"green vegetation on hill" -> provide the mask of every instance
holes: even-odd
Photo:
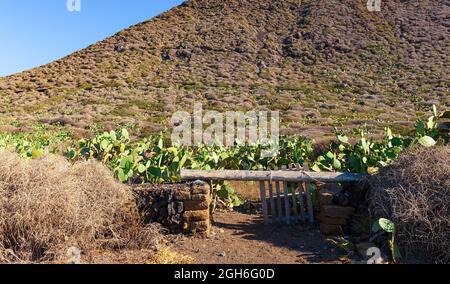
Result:
[[[365,173],[375,171],[392,163],[401,152],[412,145],[419,144],[426,147],[448,143],[448,129],[443,127],[449,124],[438,124],[439,119],[446,119],[450,118],[450,111],[445,111],[440,115],[434,107],[432,116],[426,121],[418,120],[414,134],[406,136],[394,135],[390,128],[386,128],[384,137],[380,139],[368,138],[366,133],[361,130],[357,142],[352,142],[342,131],[336,134],[337,139],[318,155],[314,153],[314,142],[305,138],[281,136],[280,141],[280,149],[278,154],[272,157],[263,157],[262,153],[269,148],[259,143],[254,145],[238,145],[234,147],[214,146],[180,147],[172,145],[163,132],[138,140],[132,140],[128,131],[124,128],[117,131],[101,132],[90,138],[85,138],[73,143],[68,132],[50,132],[39,129],[35,132],[28,134],[0,134],[0,148],[8,148],[20,153],[25,157],[38,158],[46,153],[55,153],[64,154],[71,160],[94,158],[101,161],[111,167],[122,182],[150,182],[154,183],[175,182],[179,181],[178,173],[181,168],[203,169],[207,170],[236,169],[246,170],[271,169],[292,163],[309,163],[312,169],[316,171],[343,171]],[[62,150],[61,145],[71,145]]]
[[[27,135],[20,135],[0,134],[0,148],[8,148],[20,153],[25,157],[38,158],[48,152],[53,153],[58,153],[66,155],[71,160],[95,158],[107,165],[121,182],[138,183],[171,183],[180,181],[179,173],[182,168],[209,170],[235,169],[240,170],[276,169],[292,163],[299,164],[308,163],[311,169],[315,171],[343,171],[374,174],[380,169],[393,163],[401,153],[412,145],[418,144],[428,148],[440,144],[449,143],[448,130],[441,127],[437,120],[450,118],[450,112],[446,111],[439,115],[434,107],[432,116],[426,121],[420,120],[416,121],[416,130],[414,134],[408,136],[394,135],[390,128],[386,128],[384,137],[378,140],[368,138],[365,132],[361,131],[358,140],[354,143],[343,133],[337,133],[337,141],[332,143],[320,153],[315,155],[313,141],[298,137],[281,137],[279,153],[272,157],[263,157],[262,153],[269,148],[261,144],[251,145],[237,145],[233,147],[214,146],[178,147],[171,144],[165,137],[164,132],[136,141],[132,140],[129,133],[125,128],[120,130],[100,133],[91,138],[82,139],[65,149],[61,149],[61,145],[70,143],[67,133],[53,133],[53,136],[39,130],[35,133]],[[239,205],[240,201],[235,194],[234,190],[222,183],[219,187],[219,194],[226,199],[230,199],[231,204]]]

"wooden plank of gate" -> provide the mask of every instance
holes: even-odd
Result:
[[[270,210],[272,219],[270,220],[275,221],[277,220],[277,212],[275,206],[275,202],[273,192],[273,182],[271,181],[268,182],[269,190],[269,194]]]
[[[296,190],[297,192],[296,186],[294,185],[292,193],[293,210],[294,212],[294,220],[298,220],[299,218],[297,207],[297,195]],[[295,166],[293,165],[289,165],[290,169],[295,169]]]
[[[278,221],[281,223],[283,219],[282,206],[281,199],[280,182],[275,182],[276,188],[276,192],[277,200],[276,198],[277,203],[277,207]],[[278,170],[278,167],[273,168],[276,170]]]
[[[306,192],[307,207],[309,218],[310,223],[313,223],[314,221],[313,205],[311,195],[311,183],[309,182],[305,182]],[[305,171],[309,171],[309,167],[307,163],[305,163],[303,167],[303,168]]]
[[[264,181],[260,181],[260,195],[262,207],[264,220],[265,224],[269,224],[269,220],[267,204],[266,196],[265,183]]]
[[[284,201],[285,208],[286,222],[289,225],[291,221],[290,212],[290,208],[289,203],[290,205],[289,198],[287,182],[283,182]],[[286,166],[282,166],[282,170],[286,170],[287,168]]]
[[[299,196],[300,210],[300,217],[302,222],[304,222],[306,219],[305,212],[306,212],[305,208],[304,193],[304,185],[301,181],[300,183],[298,183]],[[301,164],[296,164],[296,169],[299,171],[303,170],[301,169],[303,168],[299,165]]]

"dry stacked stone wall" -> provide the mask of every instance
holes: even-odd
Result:
[[[345,232],[349,225],[349,222],[352,218],[361,203],[362,198],[364,194],[364,190],[365,184],[355,184],[345,185],[344,188],[336,184],[327,184],[320,188],[318,194],[319,212],[318,219],[320,223],[320,229],[322,234],[329,236],[334,236],[341,235]]]
[[[156,185],[143,185],[134,187],[137,195],[140,210],[146,222],[156,222],[160,223],[174,233],[186,233],[205,237],[209,235],[211,228],[211,218],[210,214],[211,200],[211,190],[209,184],[200,181],[184,184]]]

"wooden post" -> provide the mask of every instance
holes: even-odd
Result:
[[[277,206],[278,221],[281,223],[283,219],[282,206],[281,202],[281,198],[280,183],[278,182],[274,183],[276,184]],[[275,170],[278,170],[277,166],[276,168],[275,166]]]
[[[275,202],[273,192],[273,182],[271,181],[269,181],[269,196],[270,210],[272,219],[270,220],[275,221],[277,218],[277,212],[275,206]]]
[[[304,182],[306,189],[306,193],[307,207],[309,219],[310,223],[314,223],[314,218],[313,205],[311,197],[311,183],[309,182]],[[305,163],[303,167],[303,168],[305,171],[309,171],[309,167],[307,163]]]
[[[304,193],[304,185],[301,181],[300,183],[298,183],[299,196],[300,210],[300,217],[302,222],[304,222],[306,219],[305,212],[306,212],[305,208]],[[299,164],[296,164],[296,168],[298,171],[302,170],[302,169]]]
[[[296,222],[299,218],[299,216],[297,206],[297,194],[296,190],[297,186],[296,187],[295,183],[292,192],[292,199],[293,205],[294,219]],[[294,170],[295,169],[295,165],[289,165],[289,168]]]
[[[282,171],[257,171],[223,170],[213,170],[209,171],[201,170],[189,170],[181,169],[180,174],[182,180],[222,180],[245,181],[267,181],[271,179],[275,181],[298,182],[311,182],[334,183],[359,182],[367,175],[350,173],[330,172],[324,172],[318,173],[314,172]]]
[[[290,206],[288,190],[287,182],[283,182],[284,201],[285,208],[286,222],[289,225],[291,221],[290,214]],[[286,170],[287,168],[286,166],[282,166],[282,170]]]
[[[260,186],[260,196],[262,207],[264,220],[265,224],[269,224],[269,220],[267,204],[266,195],[265,184],[264,180],[259,182]]]

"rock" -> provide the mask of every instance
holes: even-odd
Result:
[[[209,210],[201,210],[197,211],[185,211],[183,215],[183,219],[186,221],[199,221],[208,220],[210,219],[210,215]]]
[[[330,225],[321,223],[320,226],[320,230],[323,235],[330,236],[334,236],[339,235],[342,233],[341,226],[337,225]]]
[[[210,222],[208,221],[196,221],[190,223],[190,231],[195,234],[195,233],[208,232],[210,231]]]
[[[174,196],[174,199],[182,201],[185,200],[189,200],[191,199],[191,195],[190,191],[186,190],[180,190],[176,192]]]
[[[347,219],[339,218],[333,218],[325,216],[319,216],[320,220],[321,223],[329,225],[347,225]]]
[[[217,254],[219,255],[217,256],[222,257],[226,257],[226,253],[225,252],[221,252]]]
[[[351,197],[351,193],[347,191],[343,191],[341,192],[335,196],[336,204],[343,206],[348,206],[350,203]]]
[[[114,51],[119,52],[117,53],[121,53],[125,51],[126,49],[126,48],[123,44],[117,43],[114,47]]]
[[[190,200],[199,201],[209,201],[210,199],[209,195],[201,194],[192,194]]]
[[[326,205],[332,205],[333,203],[333,199],[334,197],[332,193],[327,190],[321,190],[319,193],[319,202],[321,206]]]
[[[334,205],[326,205],[322,206],[321,211],[322,216],[325,216],[333,218],[339,218],[348,219],[353,213],[354,215],[355,209],[352,207],[346,207]]]
[[[184,209],[187,211],[206,210],[209,209],[210,204],[209,200],[201,201],[191,200],[187,200],[185,201],[184,202]]]
[[[195,181],[191,186],[191,193],[194,194],[206,194],[204,195],[210,194],[210,188],[209,184],[206,183],[202,181]]]
[[[181,59],[187,60],[191,59],[192,55],[190,51],[184,49],[180,49],[176,51],[176,56]]]

